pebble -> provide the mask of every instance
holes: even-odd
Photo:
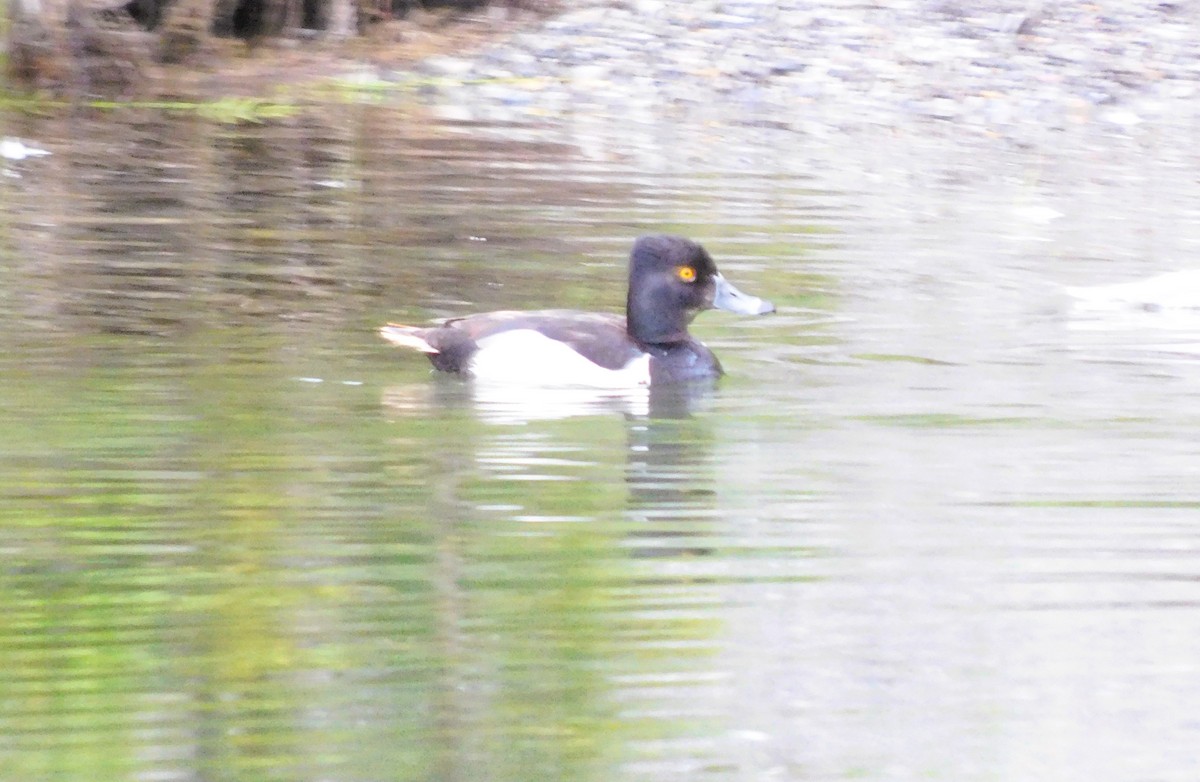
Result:
[[[439,100],[491,114],[497,105],[546,117],[563,105],[621,116],[632,107],[652,105],[678,112],[717,105],[729,108],[741,121],[800,127],[824,117],[839,128],[924,122],[995,137],[1019,137],[1036,129],[1071,127],[1083,121],[1123,129],[1165,118],[1187,123],[1196,119],[1196,84],[1200,76],[1200,36],[1193,35],[1186,14],[1174,12],[1175,4],[1139,0],[1102,4],[1031,3],[1026,0],[983,0],[968,4],[936,0],[892,0],[876,3],[833,0],[574,0],[573,9],[469,57],[437,58],[426,62],[425,71],[440,76],[436,90]],[[1104,112],[1080,110],[1104,106]]]

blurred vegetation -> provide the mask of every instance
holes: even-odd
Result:
[[[395,44],[400,54],[420,55],[419,36],[410,34],[414,25],[422,29],[445,30],[470,13],[500,23],[516,15],[547,14],[558,11],[566,0],[10,0],[0,15],[1,57],[11,85],[87,97],[129,98],[141,95],[149,74],[170,65],[192,70],[219,71],[231,64],[230,49],[220,42],[243,40],[250,48],[272,40],[287,41],[288,51],[318,50],[337,54],[339,45],[399,22],[409,25],[402,31],[376,37]]]

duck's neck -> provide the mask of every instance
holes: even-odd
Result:
[[[689,338],[687,326],[690,320],[689,313],[682,310],[667,311],[655,306],[656,299],[651,295],[651,291],[643,290],[635,294],[632,287],[628,295],[626,312],[628,333],[635,341],[644,346],[655,345],[665,346],[685,341]]]

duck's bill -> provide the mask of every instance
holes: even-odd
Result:
[[[722,276],[718,274],[714,277],[716,288],[712,306],[716,308],[740,314],[758,315],[770,313],[775,311],[774,305],[769,301],[743,293],[731,284]]]

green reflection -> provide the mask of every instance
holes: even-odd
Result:
[[[0,309],[0,549],[0,660],[14,681],[0,700],[0,779],[142,778],[403,780],[618,779],[643,742],[701,733],[688,683],[710,664],[721,626],[709,586],[737,547],[717,548],[708,458],[715,439],[700,421],[651,427],[647,442],[636,442],[637,421],[609,407],[575,418],[500,427],[432,380],[421,357],[397,358],[372,332],[384,317],[438,317],[473,307],[573,306],[620,310],[629,240],[636,232],[671,229],[656,201],[651,214],[629,209],[661,185],[580,166],[573,146],[464,136],[459,128],[412,127],[398,140],[401,113],[380,109],[307,115],[286,123],[223,127],[146,107],[54,129],[29,122],[14,130],[55,150],[4,184],[13,206],[5,218]],[[761,245],[738,285],[797,307],[824,307],[830,285],[803,274],[792,241]],[[713,314],[698,327],[756,352],[742,327]],[[704,218],[715,251],[741,228]],[[782,257],[793,263],[786,280],[760,284]],[[788,331],[780,341],[824,338],[815,327]],[[679,205],[680,230],[695,233],[685,217],[697,204]],[[400,413],[382,400],[400,382]],[[233,118],[271,106],[231,104]],[[782,234],[807,234],[800,223],[780,222]]]
[[[283,779],[297,769],[343,764],[362,736],[340,738],[338,712],[354,708],[330,681],[356,672],[391,646],[386,636],[362,639],[350,631],[364,599],[377,599],[397,636],[428,637],[432,602],[423,599],[419,531],[402,531],[390,540],[394,577],[408,588],[402,601],[388,591],[356,589],[338,562],[351,522],[380,535],[380,496],[343,495],[344,480],[385,483],[357,471],[364,442],[340,426],[297,416],[298,384],[283,377],[270,357],[277,344],[206,334],[185,371],[162,378],[119,350],[108,357],[135,364],[114,369],[62,371],[38,379],[36,396],[22,378],[3,385],[4,404],[27,414],[15,417],[3,450],[4,545],[15,554],[0,580],[0,609],[13,618],[0,633],[0,663],[19,674],[0,712],[9,770],[23,778],[115,778],[193,768],[211,779]]]
[[[703,642],[681,652],[670,644],[711,636],[713,622],[662,610],[644,567],[635,567],[639,525],[624,514],[632,495],[627,472],[629,422],[615,413],[519,427],[486,425],[469,406],[435,405],[381,421],[376,388],[300,381],[294,370],[295,353],[279,334],[234,329],[199,332],[173,344],[169,371],[143,354],[144,343],[116,338],[95,341],[85,353],[96,361],[67,361],[36,375],[9,373],[0,385],[12,425],[0,452],[3,547],[12,554],[0,575],[0,664],[15,674],[0,709],[5,778],[112,779],[195,773],[207,779],[610,779],[636,737],[685,729],[662,720],[621,715],[619,683],[626,676],[676,670],[711,652]]]

